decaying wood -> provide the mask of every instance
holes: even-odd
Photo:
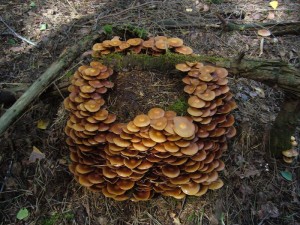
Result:
[[[280,153],[284,150],[287,150],[292,148],[291,141],[290,143],[291,136],[295,135],[295,130],[298,125],[299,127],[300,115],[300,100],[297,99],[297,100],[286,98],[280,111],[277,116],[272,128],[270,132],[270,141],[269,145],[270,151],[275,157],[282,157],[282,153]]]
[[[144,69],[163,69],[167,70],[174,69],[175,64],[186,61],[198,61],[215,64],[216,65],[228,69],[232,76],[242,77],[262,82],[269,85],[269,86],[281,88],[285,92],[294,96],[300,97],[300,71],[291,65],[284,62],[273,60],[266,60],[246,59],[242,57],[238,58],[225,58],[200,55],[192,56],[179,56],[171,53],[157,57],[134,55],[130,55],[122,57],[117,56],[109,56],[103,59],[108,63],[120,67],[125,67],[125,68],[138,66]]]
[[[99,38],[99,35],[91,35],[86,37],[73,46],[69,49],[67,49],[59,56],[58,60],[51,64],[49,68],[39,77],[21,97],[4,113],[0,119],[0,135],[17,119],[30,103],[36,99],[60,74],[66,68],[79,56],[87,49],[88,49],[97,38]]]

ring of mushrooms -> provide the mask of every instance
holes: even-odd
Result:
[[[187,195],[202,196],[209,190],[215,190],[223,187],[223,182],[219,177],[219,171],[223,170],[225,166],[221,158],[222,154],[227,148],[227,140],[235,136],[234,117],[229,113],[237,107],[227,84],[227,78],[228,73],[226,69],[203,64],[199,62],[184,62],[176,65],[176,69],[184,75],[182,80],[186,85],[183,91],[189,94],[188,102],[189,106],[187,112],[189,116],[179,116],[173,111],[166,111],[160,108],[153,108],[143,114],[137,115],[132,121],[125,123],[117,122],[117,116],[108,111],[105,96],[106,92],[112,89],[114,85],[109,78],[114,73],[113,69],[97,61],[93,61],[88,65],[80,66],[71,79],[71,84],[68,89],[70,94],[64,101],[64,106],[70,113],[65,130],[67,137],[66,142],[69,147],[71,163],[69,168],[79,183],[90,190],[102,192],[104,196],[120,201],[129,199],[133,201],[143,201],[148,200],[158,193],[180,199]],[[98,57],[115,52],[130,52],[147,54],[155,56],[163,54],[168,50],[179,54],[190,55],[194,51],[189,47],[183,45],[183,41],[178,38],[168,38],[161,35],[147,40],[133,38],[123,42],[118,37],[98,43],[93,46],[93,57]]]

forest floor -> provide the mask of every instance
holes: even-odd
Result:
[[[234,112],[238,134],[230,143],[229,150],[222,156],[227,168],[220,174],[225,184],[222,189],[208,192],[204,197],[191,197],[181,200],[161,196],[146,202],[116,202],[89,191],[77,184],[68,169],[69,155],[63,130],[68,115],[61,104],[68,93],[57,91],[61,84],[68,81],[68,76],[74,72],[76,67],[91,59],[88,50],[70,66],[50,88],[30,105],[25,112],[0,138],[1,147],[0,158],[0,224],[32,224],[50,225],[63,224],[94,225],[117,224],[194,225],[219,224],[234,225],[268,225],[300,225],[300,169],[299,159],[289,166],[281,160],[270,157],[266,145],[270,128],[276,117],[284,96],[282,92],[275,87],[269,87],[257,82],[237,77],[230,77],[230,88],[239,107]],[[82,1],[76,0],[31,0],[0,0],[0,53],[0,89],[13,89],[18,96],[41,75],[58,56],[79,40],[92,32],[108,32],[110,25],[126,27],[131,34],[134,26],[136,34],[164,35],[182,38],[196,53],[214,56],[236,57],[243,51],[246,58],[275,59],[287,62],[296,67],[300,68],[300,36],[287,34],[265,38],[263,44],[255,29],[228,32],[222,29],[221,23],[216,14],[221,15],[225,20],[241,24],[293,22],[300,20],[300,2],[296,0],[281,0],[276,10],[272,9],[268,1],[251,0],[247,1],[235,0],[202,0],[138,1],[116,0],[107,1],[89,0]],[[153,71],[129,71],[124,71],[116,82],[117,88],[111,95],[112,100],[111,108],[125,120],[156,105],[167,109],[181,99],[182,86],[178,77]],[[30,45],[11,34],[2,21],[22,36],[38,45]],[[0,107],[0,116],[9,107],[9,103]],[[31,155],[37,147],[43,154]],[[32,156],[44,158],[38,161],[32,160]],[[298,137],[299,128],[294,136]],[[287,179],[286,174],[293,175]]]

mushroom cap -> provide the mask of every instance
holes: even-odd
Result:
[[[263,36],[261,37],[266,37],[271,35],[271,32],[270,31],[265,29],[262,29],[257,31],[258,35]]]
[[[175,185],[177,185],[186,184],[190,182],[190,180],[189,176],[183,175],[179,175],[178,177],[172,178],[170,180],[171,183]]]
[[[136,116],[133,121],[133,124],[138,127],[145,127],[149,125],[150,123],[150,119],[147,115],[143,114],[139,114],[141,115]]]
[[[159,108],[153,108],[149,110],[148,113],[148,117],[151,119],[158,119],[164,116],[165,115],[165,111],[163,109]]]
[[[86,93],[93,93],[96,89],[93,87],[89,85],[84,85],[80,87],[81,92]]]
[[[286,157],[296,157],[300,154],[294,149],[290,149],[282,151],[282,154]]]
[[[162,143],[166,141],[167,140],[164,134],[160,131],[154,130],[156,129],[151,128],[149,131],[149,135],[150,139],[158,143]]]
[[[126,167],[121,167],[117,169],[116,168],[116,173],[121,177],[128,178],[126,177],[130,177],[130,176],[133,172],[132,170]]]
[[[168,121],[166,117],[161,117],[157,119],[152,119],[150,122],[150,126],[157,130],[163,130],[167,125]]]
[[[100,110],[93,115],[93,118],[99,121],[102,121],[108,118],[109,113],[106,109],[102,109]]]
[[[131,169],[133,169],[140,165],[142,163],[142,159],[132,158],[125,158],[124,161],[125,166]]]
[[[187,184],[183,184],[180,186],[182,191],[186,194],[189,195],[195,195],[200,189],[200,185],[198,183],[194,182],[191,182]]]
[[[122,42],[119,46],[120,50],[124,50],[130,48],[131,45],[130,44],[126,42]]]
[[[80,184],[86,187],[90,187],[94,184],[89,181],[87,176],[81,175],[80,177],[79,175],[78,181]]]
[[[180,174],[180,169],[176,166],[168,165],[166,165],[162,167],[162,171],[163,175],[164,175],[170,178],[174,178],[179,176]]]
[[[198,76],[199,78],[199,79],[203,81],[208,82],[214,79],[213,78],[209,73],[202,73]]]
[[[131,121],[127,124],[126,128],[127,128],[129,132],[137,132],[141,129],[139,127],[135,125],[133,121]],[[149,122],[150,124],[150,119]],[[123,130],[124,132],[124,127]]]
[[[99,111],[99,110],[101,106],[101,104],[98,104],[100,103],[94,100],[90,100],[84,103],[84,107],[87,111],[91,112],[95,112]]]
[[[132,46],[137,46],[141,44],[143,40],[140,38],[130,38],[132,39],[128,39],[127,42],[129,44]]]
[[[205,101],[213,101],[211,100],[215,99],[216,96],[214,91],[208,90],[207,89],[204,93],[198,94],[197,95],[199,98]]]
[[[122,43],[122,42],[119,38],[121,37],[113,37],[115,38],[111,39],[110,44],[111,46],[116,47],[121,45]]]
[[[135,182],[127,179],[119,179],[116,184],[120,189],[125,190],[129,190],[133,188],[135,184]]]
[[[190,137],[194,135],[195,133],[195,128],[194,124],[187,119],[188,118],[182,117],[174,117],[174,125],[173,130],[174,128],[175,133],[182,137]]]
[[[87,76],[90,76],[95,77],[93,76],[98,76],[101,71],[99,68],[92,67],[85,69],[83,72],[83,74]]]
[[[195,155],[198,151],[199,149],[197,144],[195,143],[191,143],[190,145],[186,147],[182,147],[181,150],[182,153],[186,155],[191,155],[189,156]]]
[[[228,71],[224,68],[216,68],[214,73],[220,78],[226,78],[228,74]]]
[[[193,49],[187,46],[184,46],[183,44],[183,46],[175,48],[175,52],[180,53],[185,55],[189,55],[193,53]]]
[[[179,38],[168,38],[167,41],[168,45],[174,47],[181,47],[183,44],[183,40]]]
[[[169,152],[178,152],[180,148],[173,142],[167,141],[169,142],[166,142],[163,144],[166,151]]]
[[[289,164],[293,163],[294,159],[293,157],[289,157],[283,156],[283,158],[284,162]]]
[[[114,138],[113,139],[114,144],[115,144],[120,147],[126,147],[130,146],[131,142],[130,142],[118,137]]]
[[[210,190],[216,190],[221,188],[224,184],[224,183],[221,179],[217,179],[217,180],[212,182],[208,187]]]
[[[168,48],[168,42],[165,40],[157,40],[159,41],[155,41],[155,47],[161,50],[169,49]]]
[[[196,108],[203,108],[205,106],[206,102],[196,96],[191,96],[188,100],[188,104],[193,107]]]
[[[103,43],[97,43],[93,45],[92,50],[95,51],[99,51],[106,50],[106,48],[101,44]]]
[[[137,191],[133,193],[134,199],[130,199],[134,201],[136,200],[139,201],[144,201],[148,200],[151,196],[151,191],[149,190],[147,191]]]
[[[190,71],[191,70],[191,66],[190,68],[186,63],[179,63],[181,64],[176,64],[176,66],[175,66],[177,70],[184,72]]]
[[[112,194],[115,195],[121,195],[125,193],[127,191],[122,189],[117,185],[113,184],[112,184],[108,182],[107,185],[107,191]]]

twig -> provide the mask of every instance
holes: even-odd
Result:
[[[0,193],[3,191],[5,184],[7,180],[11,175],[12,164],[12,160],[10,160],[9,166],[3,181],[2,185],[0,189]]]
[[[29,44],[34,45],[32,46],[36,46],[36,43],[33,42],[23,37],[17,33],[5,22],[1,16],[0,15],[0,20],[13,34],[14,35],[18,38],[28,43]]]

